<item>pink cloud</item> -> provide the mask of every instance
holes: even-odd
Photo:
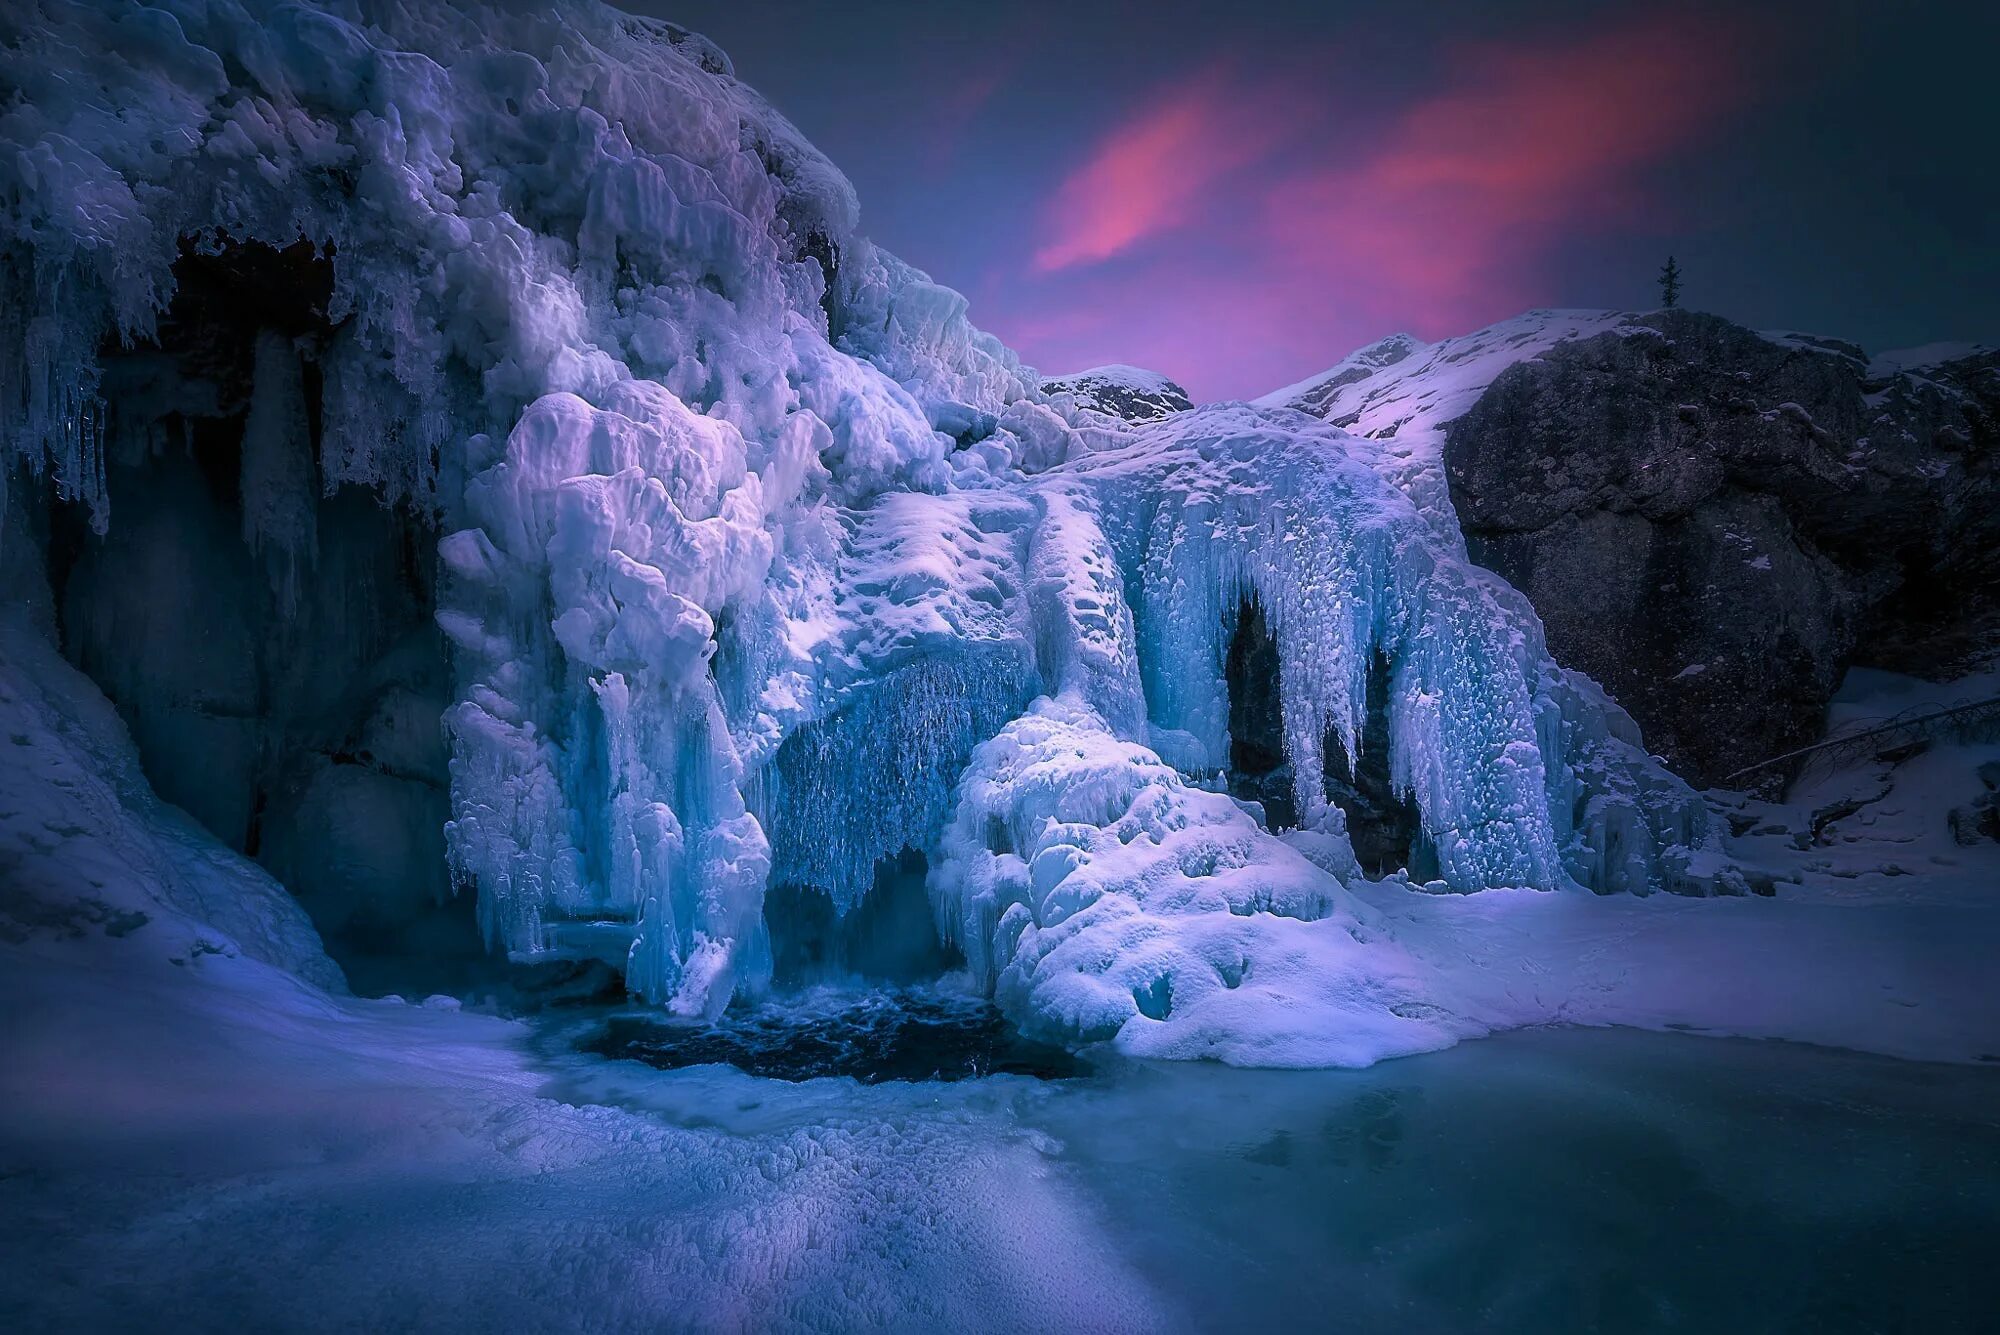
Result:
[[[1376,149],[1359,160],[1305,174],[1274,187],[1266,203],[1269,232],[1281,250],[1350,301],[1441,333],[1532,301],[1542,281],[1537,262],[1568,235],[1641,220],[1651,203],[1635,178],[1641,170],[1700,139],[1745,100],[1749,85],[1742,68],[1747,32],[1731,25],[1682,19],[1651,19],[1553,48],[1482,47],[1466,53],[1459,84],[1403,112]]]
[[[1225,68],[1166,91],[1113,130],[1052,195],[1027,273],[989,284],[978,309],[1035,364],[1062,371],[1110,359],[1151,364],[1203,394],[1254,394],[1318,370],[1360,344],[1399,328],[1438,338],[1561,299],[1549,263],[1567,245],[1621,231],[1675,230],[1679,205],[1650,189],[1649,173],[1718,132],[1756,87],[1747,66],[1763,35],[1739,21],[1685,16],[1637,20],[1549,44],[1487,44],[1460,51],[1443,86],[1399,108],[1337,124],[1319,84],[1281,87],[1268,71],[1251,97]]]
[[[1177,85],[1116,127],[1059,186],[1044,213],[1045,240],[1032,258],[1035,271],[1045,273],[1115,257],[1149,237],[1187,223],[1207,190],[1221,179],[1269,153],[1281,128],[1258,102],[1232,87],[1228,65],[1217,65],[1188,84]]]

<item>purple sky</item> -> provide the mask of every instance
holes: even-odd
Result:
[[[1252,396],[1324,368],[1355,347],[1398,329],[1437,339],[1540,305],[1652,307],[1654,271],[1671,250],[1687,273],[1683,302],[1765,327],[1799,327],[1880,346],[2000,334],[2000,188],[1990,180],[1995,134],[1985,66],[2000,43],[1999,6],[1594,4],[1533,0],[1504,7],[1466,3],[1236,4],[823,4],[636,4],[704,32],[857,183],[868,234],[973,299],[973,315],[1047,373],[1124,360],[1168,372],[1202,398]]]

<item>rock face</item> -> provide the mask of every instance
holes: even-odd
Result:
[[[1108,365],[1063,376],[1047,378],[1040,383],[1043,394],[1070,394],[1079,407],[1091,408],[1133,422],[1153,421],[1194,406],[1186,390],[1165,376],[1153,371],[1125,365]]]
[[[1697,784],[1718,784],[1740,768],[1813,740],[1840,676],[1854,661],[1933,673],[1964,648],[1954,638],[1992,612],[2000,572],[2000,350],[1958,347],[1871,360],[1849,343],[1753,332],[1710,315],[1671,310],[1632,318],[1618,330],[1560,344],[1505,370],[1445,432],[1443,467],[1471,555],[1521,588],[1540,614],[1557,660],[1595,676],[1641,723],[1650,747]]]

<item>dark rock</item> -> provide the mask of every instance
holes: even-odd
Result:
[[[1153,421],[1194,406],[1186,390],[1159,373],[1128,366],[1112,365],[1042,381],[1041,388],[1047,394],[1067,393],[1074,396],[1079,405],[1136,422]]]
[[[1952,656],[1954,630],[1991,614],[2000,574],[2000,351],[1910,370],[1870,367],[1850,344],[1759,335],[1711,315],[1670,310],[1632,319],[1642,329],[1576,340],[1507,369],[1445,435],[1444,468],[1471,554],[1526,592],[1544,621],[1557,659],[1596,678],[1640,721],[1651,748],[1697,784],[1718,784],[1739,768],[1814,740],[1843,671],[1857,662],[1922,673]]]
[[[1983,841],[2000,841],[2000,761],[1990,761],[1978,766],[1977,775],[1986,791],[1969,803],[1951,810],[1948,816],[1949,826],[1956,842],[1962,845],[1973,845]]]

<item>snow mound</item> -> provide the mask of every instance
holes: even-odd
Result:
[[[1417,1013],[1418,981],[1394,945],[1369,939],[1340,885],[1297,852],[1264,834],[1257,821],[1226,796],[1194,789],[1146,748],[1111,737],[1093,709],[1066,698],[1041,701],[976,751],[943,843],[947,858],[932,887],[943,933],[963,946],[973,974],[1029,1034],[1073,1045],[1113,1039],[1134,1054],[1270,1065],[1364,1065],[1385,1056],[1443,1046],[1457,1034],[1403,1015]]]
[[[0,727],[7,755],[0,791],[0,942],[25,952],[74,962],[80,943],[96,967],[116,977],[130,971],[133,951],[191,969],[208,957],[262,961],[338,993],[346,987],[298,903],[270,875],[224,848],[179,810],[158,801],[146,784],[126,729],[104,697],[59,655],[18,607],[0,607]]]

